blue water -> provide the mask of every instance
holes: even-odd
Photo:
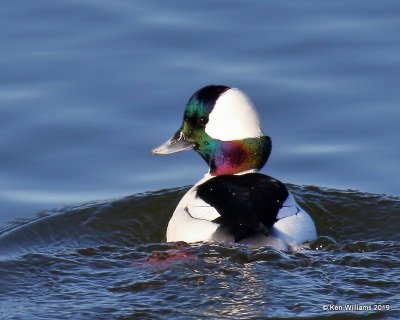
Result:
[[[149,150],[172,135],[179,126],[184,105],[194,90],[208,83],[221,83],[241,88],[251,97],[259,110],[265,132],[273,138],[273,154],[264,171],[285,181],[397,195],[400,191],[397,161],[400,155],[399,109],[400,39],[399,4],[395,1],[370,2],[361,6],[357,1],[348,1],[295,3],[283,1],[245,1],[186,3],[178,1],[79,1],[17,1],[2,1],[0,38],[1,42],[0,63],[1,175],[0,179],[1,221],[30,216],[37,211],[74,203],[112,198],[162,188],[193,184],[206,170],[205,164],[195,154],[184,154],[162,159],[151,157]]]
[[[0,310],[3,319],[52,318],[49,309],[66,318],[79,314],[78,319],[157,317],[168,309],[167,315],[197,317],[222,315],[239,317],[230,306],[218,307],[218,296],[238,288],[246,298],[252,292],[244,291],[246,282],[235,283],[236,276],[272,284],[274,290],[285,281],[260,277],[260,273],[281,270],[284,263],[306,287],[308,278],[316,285],[306,293],[315,306],[319,297],[329,291],[330,301],[352,302],[352,289],[345,286],[347,270],[337,268],[360,257],[345,258],[355,252],[370,252],[356,276],[361,280],[351,284],[361,293],[356,302],[371,293],[366,288],[374,286],[369,273],[377,277],[386,273],[386,266],[399,271],[398,236],[373,216],[390,213],[388,223],[395,225],[399,213],[400,171],[397,169],[400,155],[400,2],[386,1],[117,1],[96,0],[67,1],[2,0],[0,12],[0,247],[3,255],[15,257],[0,266],[4,279],[8,279],[2,287],[15,289],[12,307]],[[227,258],[233,252],[211,246],[193,249],[199,258],[189,268],[199,268],[212,278],[197,279],[194,273],[184,273],[184,278],[164,273],[146,278],[141,268],[142,286],[120,290],[125,282],[127,269],[118,269],[154,250],[165,250],[164,227],[182,191],[173,189],[156,193],[159,197],[135,196],[126,203],[163,223],[148,221],[141,214],[134,222],[154,229],[137,233],[136,229],[131,238],[127,229],[116,239],[120,229],[137,211],[130,209],[112,232],[110,226],[100,227],[110,221],[100,218],[99,226],[88,231],[85,214],[116,213],[109,208],[126,196],[194,184],[207,170],[205,163],[193,152],[154,158],[149,150],[169,138],[179,128],[184,106],[193,91],[209,83],[225,84],[243,89],[257,106],[265,133],[273,138],[272,156],[262,172],[292,184],[295,191],[305,184],[305,191],[296,192],[317,222],[321,238],[310,247],[329,250],[319,255],[312,250],[300,258],[267,251],[265,257],[235,248],[234,254],[248,258]],[[288,289],[296,283],[292,277],[287,291],[280,291],[289,304],[281,309],[277,307],[267,315],[283,318],[298,314],[310,318],[321,315],[321,307],[297,305],[296,293]],[[173,288],[185,283],[189,286],[200,283],[216,294],[208,301],[206,291],[194,292],[189,304],[209,305],[209,313],[198,313],[163,288],[171,279]],[[324,266],[323,274],[338,273],[339,280],[328,279],[331,286],[340,285],[337,291],[330,291],[317,281],[321,273],[302,274],[304,265]],[[38,281],[33,270],[39,270],[63,290],[50,295],[45,283],[30,295],[24,294],[26,287]],[[341,219],[357,225],[358,219],[368,218],[365,229],[356,226],[357,237],[342,237],[333,228],[346,228]],[[171,301],[171,309],[161,307],[149,313],[151,303],[146,305],[146,295],[156,294],[150,288],[160,288],[160,296],[155,298]],[[100,279],[104,266],[110,286],[105,304],[114,305],[96,312],[102,301],[95,289],[105,285]],[[377,286],[392,296],[400,293],[399,287],[387,285],[400,273],[390,273]],[[70,297],[68,278],[83,296],[73,299],[75,306],[58,306],[63,297]],[[139,298],[138,314],[128,312],[130,299]],[[373,294],[368,303],[379,303],[386,295]],[[265,290],[253,302],[272,299]],[[368,270],[377,255],[384,260]],[[388,317],[391,313],[373,313],[372,317]],[[175,307],[183,304],[188,312],[181,313]],[[47,301],[48,310],[34,307]],[[276,257],[277,265],[263,268]],[[107,262],[103,267],[99,258],[104,254]],[[229,259],[232,259],[235,268],[230,274]],[[87,275],[98,274],[98,282]],[[360,217],[359,212],[369,212],[367,217]],[[202,258],[211,254],[211,262]],[[352,313],[361,317],[370,313]],[[218,262],[228,260],[218,269]],[[340,294],[349,294],[341,301]],[[85,293],[94,297],[84,299]],[[194,297],[200,294],[201,303]],[[14,268],[15,274],[6,273]]]

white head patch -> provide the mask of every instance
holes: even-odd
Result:
[[[222,141],[239,140],[246,138],[251,138],[263,136],[257,113],[254,106],[249,97],[237,88],[231,88],[221,95],[216,102],[212,111],[209,115],[209,120],[204,131],[211,137]]]

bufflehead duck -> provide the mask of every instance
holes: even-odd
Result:
[[[209,167],[209,172],[186,193],[180,201],[169,222],[167,230],[167,242],[182,241],[190,243],[204,241],[236,242],[246,244],[252,247],[269,246],[283,250],[295,249],[305,242],[316,238],[316,230],[313,220],[296,202],[293,196],[287,189],[283,183],[269,176],[256,172],[264,166],[271,152],[271,139],[263,134],[257,113],[250,99],[240,89],[219,85],[209,85],[195,92],[189,100],[185,108],[182,126],[172,138],[152,150],[152,154],[167,154],[193,149],[205,160]]]

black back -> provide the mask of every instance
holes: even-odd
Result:
[[[215,208],[221,216],[213,221],[224,226],[229,226],[235,237],[235,241],[239,241],[255,232],[259,231],[267,233],[267,228],[271,227],[276,221],[277,215],[283,203],[288,198],[288,191],[284,184],[277,180],[269,176],[258,173],[248,173],[250,174],[236,175],[217,176],[198,186],[196,195]]]

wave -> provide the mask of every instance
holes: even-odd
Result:
[[[116,200],[84,204],[78,206],[64,208],[56,211],[48,212],[30,220],[15,221],[2,227],[0,231],[0,256],[20,253],[55,250],[71,247],[80,247],[102,245],[127,246],[131,247],[148,243],[161,243],[165,241],[165,233],[168,222],[176,205],[188,187],[139,194]],[[380,241],[399,241],[400,237],[398,230],[398,215],[400,211],[400,199],[392,196],[372,194],[349,190],[337,190],[311,186],[303,186],[289,185],[289,189],[293,192],[300,204],[308,211],[315,221],[319,237],[312,247],[319,248],[337,246],[341,247],[347,243],[366,243]]]

